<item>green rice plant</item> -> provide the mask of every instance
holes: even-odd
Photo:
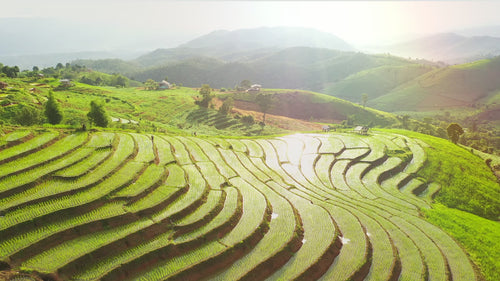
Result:
[[[447,266],[446,261],[443,256],[440,250],[433,241],[426,236],[422,231],[406,221],[405,219],[396,216],[389,219],[395,224],[395,225],[409,236],[415,243],[419,247],[422,256],[427,267],[427,272],[429,280],[444,280],[449,279],[447,275]]]
[[[362,179],[364,186],[369,189],[371,193],[384,200],[390,202],[391,206],[395,208],[403,210],[411,214],[418,215],[418,210],[417,206],[424,206],[419,204],[414,204],[417,202],[408,200],[407,196],[392,188],[383,188],[379,185],[378,180],[380,174],[396,166],[400,162],[400,158],[389,158],[384,162],[367,172]],[[390,181],[395,177],[393,177],[386,181]]]
[[[52,132],[46,132],[34,137],[34,138],[15,146],[9,148],[3,149],[0,155],[0,163],[4,163],[8,161],[12,158],[16,156],[25,154],[30,153],[42,147],[59,136],[59,133],[50,131]]]
[[[371,151],[367,148],[358,148],[352,149],[348,148],[345,150],[339,155],[337,157],[338,160],[342,160],[347,159],[351,160],[355,159],[368,155],[368,153]]]
[[[237,176],[236,172],[223,160],[218,149],[215,146],[208,142],[204,140],[200,139],[195,139],[200,146],[203,150],[204,152],[215,165],[215,162],[219,173],[225,178],[228,179]]]
[[[344,176],[348,166],[352,162],[349,160],[345,159],[343,160],[336,160],[334,164],[331,169],[331,181],[334,187],[339,190],[349,190],[350,188],[347,184],[345,179]]]
[[[290,251],[286,248],[292,243],[298,227],[293,208],[287,200],[271,190],[264,184],[253,178],[248,178],[247,182],[264,194],[273,208],[273,212],[269,226],[269,230],[266,234],[252,250],[250,253],[232,263],[226,270],[216,275],[213,279],[218,280],[238,279],[243,277],[252,278],[251,276],[260,276],[261,272],[255,272],[259,265],[263,264],[268,260],[272,260],[274,256],[284,251]]]
[[[290,184],[296,183],[295,181],[288,173],[283,170],[276,153],[276,151],[272,145],[268,142],[264,140],[256,140],[263,149],[265,156],[265,164],[272,172],[270,173],[274,174],[284,182]]]
[[[498,242],[500,239],[500,229],[497,222],[485,219],[481,217],[462,211],[446,207],[441,204],[435,204],[432,209],[423,210],[426,220],[439,227],[445,231],[463,246],[474,263],[479,266],[481,272],[486,280],[493,281],[498,279],[498,272],[500,272],[500,246]]]
[[[178,136],[177,138],[182,142],[183,142],[193,161],[194,162],[205,162],[209,161],[207,157],[200,147],[195,143],[197,142],[192,141],[193,138],[182,137]]]
[[[412,178],[410,181],[400,188],[400,191],[404,193],[410,195],[408,196],[414,195],[414,192],[422,186],[426,184],[420,180],[416,178]]]
[[[25,170],[45,163],[49,161],[60,157],[82,145],[87,139],[87,133],[77,133],[68,136],[51,145],[50,148],[40,150],[31,154],[16,160],[0,165],[0,177]],[[47,133],[47,135],[41,135],[53,139],[57,136],[55,133]],[[39,139],[37,137],[31,140]]]
[[[400,172],[389,178],[380,183],[380,187],[386,192],[411,204],[417,206],[421,208],[427,208],[429,207],[428,203],[421,199],[414,196],[410,196],[406,194],[400,192],[398,187],[410,176],[404,172]],[[382,170],[384,169],[387,171],[401,164],[402,160],[396,157],[391,157],[386,160],[382,165],[374,169],[373,168],[373,173],[379,173],[379,175],[383,173]],[[373,186],[378,186],[377,184]],[[372,171],[368,172],[371,173]]]
[[[193,162],[192,161],[188,152],[182,142],[180,142],[177,138],[173,137],[161,137],[163,138],[168,142],[170,143],[173,149],[172,151],[176,160],[178,164],[183,165],[191,164]]]
[[[278,161],[281,163],[289,162],[288,155],[288,148],[286,142],[282,141],[284,140],[272,139],[267,139],[269,140],[264,140],[270,143],[274,148],[278,157]]]
[[[151,220],[158,222],[177,214],[192,207],[201,202],[208,192],[208,186],[206,182],[194,164],[184,165],[183,168],[187,175],[189,189],[186,194],[174,202],[166,209],[160,211],[152,215]]]
[[[419,197],[424,199],[429,202],[431,202],[436,194],[438,193],[441,188],[442,187],[438,184],[433,182],[428,184],[426,189],[421,193],[418,195]]]
[[[367,163],[357,163],[351,166],[350,166],[345,175],[346,184],[349,186],[351,190],[359,194],[363,197],[369,199],[376,199],[377,197],[373,192],[364,185],[359,176],[371,165]]]
[[[98,148],[96,149],[102,148],[106,148],[111,147],[113,143],[113,139],[116,137],[115,133],[107,132],[100,132],[92,135],[92,137],[88,143],[86,145],[87,147]]]
[[[198,208],[192,213],[186,216],[181,219],[174,222],[174,225],[179,228],[179,227],[183,227],[195,224],[201,222],[205,220],[209,217],[212,212],[217,212],[217,206],[222,206],[225,200],[226,194],[223,190],[211,190],[208,194],[205,202]]]
[[[133,280],[147,280],[151,278],[167,278],[193,267],[198,264],[205,262],[229,250],[250,236],[261,224],[267,210],[266,201],[264,197],[254,189],[238,188],[242,194],[243,198],[243,215],[231,232],[217,242],[211,242],[203,244],[202,246],[179,256],[175,257],[157,265],[153,269],[141,274],[141,276]],[[244,184],[240,177],[231,179],[233,185]],[[258,208],[263,202],[264,204],[263,208]]]
[[[72,183],[56,181],[52,180],[37,186],[39,192],[33,195],[31,199],[42,198],[70,190],[73,192],[87,186],[94,185],[90,188],[79,192],[74,195],[67,195],[33,204],[8,213],[4,217],[0,217],[0,230],[5,229],[14,225],[52,212],[69,208],[87,203],[105,196],[110,192],[131,181],[134,177],[142,168],[142,164],[136,162],[123,169],[95,185],[95,183],[106,176],[120,165],[128,157],[133,153],[133,140],[129,137],[122,137],[118,147],[113,156],[100,166],[91,176],[83,177],[77,181]],[[51,186],[47,189],[45,186]]]
[[[93,169],[97,167],[111,155],[111,150],[99,150],[94,152],[85,159],[84,160],[74,164],[59,171],[53,175],[64,178],[75,178],[80,177],[89,172]]]
[[[310,201],[289,191],[280,184],[274,181],[270,181],[266,184],[276,192],[290,201],[297,211],[302,223],[303,232],[302,245],[298,251],[292,256],[288,262],[267,279],[270,280],[294,280],[301,277],[316,264],[331,247],[335,242],[338,237],[338,230],[334,224],[331,217],[325,209],[317,205],[311,204]]]
[[[287,158],[290,163],[295,165],[299,165],[302,157],[305,145],[300,139],[296,138],[284,137],[282,137],[278,139],[285,141],[286,145],[287,153]]]
[[[174,164],[170,164],[166,166],[168,171],[168,175],[167,180],[166,180],[164,185],[172,187],[176,187],[180,188],[186,186],[186,176],[185,171],[179,166]]]
[[[161,166],[157,166],[153,164],[148,166],[140,176],[139,178],[129,185],[115,193],[111,196],[112,198],[129,197],[134,197],[144,192],[150,188],[154,185],[162,181],[162,179],[165,175],[166,171],[165,167]]]
[[[157,280],[163,280],[192,266],[218,255],[227,250],[227,247],[217,242],[212,242],[204,244],[200,247],[176,257],[158,263],[151,269],[144,272],[130,280],[138,281]]]
[[[154,161],[155,157],[153,147],[153,142],[150,136],[145,135],[143,134],[131,133],[131,135],[134,139],[138,146],[138,151],[137,155],[134,159],[134,161],[147,163],[151,163]]]
[[[236,151],[246,153],[248,152],[248,149],[245,144],[240,141],[241,140],[230,139],[226,139],[226,140],[232,148],[230,148],[234,151]]]
[[[164,139],[157,136],[154,140],[157,150],[159,161],[158,165],[167,165],[167,164],[175,162],[175,159],[172,153],[171,146],[169,142],[168,142]]]
[[[370,146],[363,140],[371,138],[369,137],[371,136],[362,136],[354,134],[346,133],[335,133],[334,132],[333,137],[341,138],[341,139],[344,144],[346,148],[367,148]]]
[[[158,205],[167,201],[172,198],[182,190],[178,187],[174,187],[162,185],[150,192],[145,196],[136,201],[131,204],[123,208],[129,212],[136,213]]]
[[[335,188],[332,183],[332,181],[330,177],[332,168],[335,163],[335,156],[331,154],[320,154],[314,166],[315,171],[318,177],[322,184],[323,185],[328,188],[333,189]]]
[[[403,147],[400,146],[393,141],[394,137],[394,135],[385,133],[374,133],[370,138],[381,142],[385,145],[387,150],[401,150]]]
[[[260,180],[259,181],[264,183],[272,179],[273,178],[259,169],[253,169],[249,170],[254,164],[252,162],[246,154],[239,152],[236,153],[236,154],[242,165],[248,170],[250,171],[247,172],[251,172],[252,176],[256,177],[256,180]],[[262,159],[258,158],[261,162],[262,162]]]
[[[416,174],[424,165],[427,158],[424,149],[416,142],[411,139],[408,139],[406,143],[411,151],[413,155],[411,162],[408,164],[404,170],[405,173],[412,174]]]
[[[256,157],[261,158],[265,155],[264,154],[261,147],[255,142],[251,140],[244,140],[244,139],[240,141],[245,145],[250,157]]]
[[[366,162],[373,162],[378,160],[384,157],[385,156],[386,146],[385,144],[377,139],[370,137],[363,140],[370,145],[370,153],[366,156],[361,159],[361,161]]]
[[[401,271],[398,280],[427,280],[425,274],[427,269],[420,251],[414,241],[408,237],[409,236],[398,228],[395,224],[388,220],[381,217],[379,214],[371,213],[371,216],[390,234],[390,239],[397,250],[399,260],[401,264]]]
[[[243,201],[243,214],[238,223],[232,230],[232,231],[219,241],[225,245],[234,245],[242,241],[258,229],[263,222],[268,211],[268,201],[262,194],[239,177],[230,179],[230,183],[236,188],[237,188],[242,195]]]
[[[314,185],[323,189],[327,189],[329,187],[324,186],[322,182],[319,178],[316,172],[315,168],[315,164],[318,159],[319,159],[320,155],[318,154],[309,154],[303,156],[300,161],[300,168],[301,172],[308,181]],[[330,168],[327,164],[326,169]]]
[[[396,265],[396,260],[398,257],[397,251],[391,240],[390,234],[385,230],[377,220],[361,211],[357,211],[356,209],[351,209],[353,213],[358,217],[364,228],[368,240],[369,240],[372,252],[370,260],[371,264],[369,273],[364,280],[389,280],[393,272]]]
[[[448,267],[450,271],[451,278],[454,280],[472,280],[477,279],[473,268],[465,253],[457,243],[441,229],[422,219],[414,216],[408,216],[404,218],[416,227],[422,232],[426,234],[438,247],[448,262]]]
[[[125,212],[123,208],[123,202],[115,201],[106,204],[96,209],[93,209],[88,212],[78,215],[66,217],[39,225],[33,228],[26,229],[22,232],[18,232],[15,236],[0,240],[0,246],[1,252],[0,259],[5,259],[15,253],[39,241],[59,232],[71,229],[77,226],[86,224],[94,221],[116,216],[123,215]]]
[[[215,165],[213,162],[198,162],[196,164],[203,176],[206,180],[211,189],[215,189],[224,187],[227,183],[225,178],[220,174]]]
[[[87,148],[81,148],[61,158],[57,161],[53,161],[49,163],[37,167],[18,174],[12,175],[2,179],[0,182],[0,190],[4,191],[9,190],[13,190],[34,182],[55,171],[57,171],[65,167],[69,166],[82,160],[89,156],[93,151],[93,149]],[[11,196],[0,199],[0,206],[7,208],[7,202],[1,203],[5,200],[10,202],[9,204],[13,205],[17,198],[25,197],[32,193],[34,189],[26,189],[21,192],[17,192]]]
[[[327,153],[331,153],[337,155],[341,153],[345,148],[345,144],[344,143],[340,138],[329,136],[318,136],[317,139],[319,139],[321,143],[319,147],[318,153],[323,154]]]
[[[0,141],[11,142],[15,142],[27,137],[33,134],[31,131],[21,130],[17,130],[12,132],[11,132],[3,136],[0,136]]]
[[[304,149],[303,154],[314,154],[319,153],[319,148],[322,144],[320,140],[316,137],[307,135],[299,134],[294,134],[296,135],[292,135],[289,137],[301,139],[300,140],[304,143]],[[316,136],[320,136],[322,135],[318,135]]]
[[[164,247],[171,244],[172,231],[167,231],[155,237],[138,245],[120,252],[96,261],[95,263],[82,265],[79,269],[79,271],[71,276],[71,279],[76,280],[98,280],[113,270],[123,265],[157,249]]]
[[[23,262],[20,266],[44,272],[55,272],[60,268],[72,261],[82,256],[100,248],[112,242],[127,236],[136,231],[152,224],[150,220],[146,219],[142,219],[135,222],[110,229],[92,233],[78,237],[69,241],[65,241],[56,246],[49,249]]]
[[[354,274],[365,262],[368,257],[368,251],[369,243],[359,219],[350,212],[340,207],[334,206],[334,204],[321,204],[332,216],[342,233],[340,239],[342,243],[342,248],[334,263],[330,267],[326,273],[319,280],[331,280],[335,279],[342,280],[346,280],[354,275]]]
[[[231,219],[236,216],[241,209],[240,202],[238,201],[242,200],[238,190],[231,186],[225,188],[226,196],[222,210],[209,222],[194,230],[187,233],[182,234],[174,239],[175,244],[182,244],[203,237],[212,231],[218,229],[225,224],[229,223],[233,223],[235,225],[237,221],[232,222]]]

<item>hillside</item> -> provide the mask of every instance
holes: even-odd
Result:
[[[425,65],[409,64],[410,65],[398,66],[388,66],[386,65],[365,70],[356,73],[338,82],[326,87],[322,92],[334,96],[356,102],[362,102],[362,94],[367,94],[369,105],[372,100],[385,95],[401,85],[435,69],[435,67]]]
[[[321,90],[327,85],[341,80],[360,71],[385,65],[393,66],[413,65],[417,63],[400,58],[383,55],[368,55],[360,53],[342,52],[333,50],[303,47],[294,47],[282,50],[265,52],[261,53],[250,60],[228,62],[218,59],[206,57],[198,57],[170,63],[166,65],[138,71],[127,75],[141,81],[151,78],[157,80],[168,76],[171,81],[192,87],[198,87],[204,83],[208,83],[212,86],[218,88],[222,87],[232,88],[240,82],[246,79],[270,88],[290,88],[317,91]]]
[[[302,120],[308,120],[326,123],[340,123],[344,120],[349,120],[354,124],[384,127],[399,123],[394,115],[368,108],[363,108],[362,106],[343,100],[326,95],[317,93],[297,90],[280,90],[264,89],[261,93],[267,95],[273,95],[273,100],[272,105],[267,113]],[[236,108],[258,112],[260,111],[259,105],[255,103],[255,94],[237,93],[233,96]]]
[[[270,123],[264,128],[256,124],[244,124],[240,118],[247,114],[261,122],[260,108],[255,103],[256,94],[241,92],[234,92],[213,90],[215,97],[223,100],[232,96],[235,100],[234,111],[227,115],[218,114],[217,108],[221,106],[222,102],[214,103],[213,108],[201,109],[195,103],[199,98],[198,89],[177,86],[172,89],[159,91],[147,90],[135,81],[124,81],[137,87],[125,87],[95,86],[83,83],[110,83],[120,77],[87,70],[81,67],[78,71],[73,71],[73,66],[69,66],[60,70],[62,76],[71,74],[74,79],[71,87],[62,87],[59,79],[27,77],[21,78],[0,78],[0,80],[8,84],[8,88],[0,90],[0,116],[4,123],[29,125],[43,123],[44,119],[42,110],[48,94],[52,90],[56,99],[62,106],[64,118],[63,124],[77,127],[88,122],[86,116],[91,101],[95,100],[103,103],[110,116],[116,121],[125,120],[121,122],[114,122],[113,127],[151,131],[152,130],[173,131],[191,134],[195,132],[207,135],[256,135],[282,133],[288,130],[310,130],[319,126],[310,122],[339,123],[349,119],[352,124],[371,124],[375,126],[389,126],[398,122],[394,116],[370,109],[365,109],[358,105],[329,96],[311,92],[293,90],[265,89],[261,92],[274,96],[274,102],[268,113],[273,115],[292,118],[275,123]],[[294,119],[301,119],[303,125],[299,127],[293,126]],[[140,124],[132,124],[126,120],[132,120]],[[31,118],[26,117],[28,113],[33,114]],[[237,110],[244,110],[243,114]]]
[[[385,95],[371,101],[370,105],[376,108],[387,111],[423,111],[436,110],[444,108],[465,107],[474,107],[485,103],[495,102],[500,85],[499,77],[500,75],[500,56],[492,59],[483,60],[472,63],[446,67],[433,70],[418,77],[407,83],[401,85]]]
[[[448,142],[438,146],[433,138],[421,140],[419,135],[405,136],[403,131],[392,133],[372,132],[368,137],[349,133],[319,134],[297,134],[280,137],[255,139],[203,137],[112,131],[77,132],[61,130],[15,129],[4,127],[1,135],[0,174],[0,268],[4,274],[15,276],[18,269],[41,276],[46,280],[162,280],[187,280],[210,276],[216,279],[281,280],[303,279],[312,280],[353,279],[392,280],[481,280],[482,275],[493,281],[498,270],[498,244],[484,245],[483,241],[495,241],[500,232],[494,222],[443,207],[432,209],[433,199],[451,187],[432,181],[421,172],[434,163],[431,153],[442,153],[453,145]],[[435,219],[446,215],[448,227],[461,224],[449,222],[469,216],[470,237],[462,242],[481,272],[476,272],[466,253],[452,237],[462,233],[442,231],[419,214],[423,211],[438,225],[443,224]],[[489,171],[485,164],[475,165],[463,165],[463,173],[497,186],[495,191],[476,184],[474,192],[498,192],[498,184],[490,177],[476,174],[477,169]],[[496,204],[494,217],[499,215],[498,204],[487,194],[480,202]],[[465,153],[464,157],[475,163],[474,155]],[[464,202],[471,198],[457,197]]]
[[[435,61],[443,61],[450,64],[465,63],[480,59],[489,58],[500,55],[500,38],[487,36],[473,36],[469,37],[463,36],[453,33],[445,33],[441,34],[437,34],[414,40],[380,48],[381,51],[388,52],[395,55],[406,57],[422,58]]]

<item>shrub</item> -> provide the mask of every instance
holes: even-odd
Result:
[[[255,122],[254,117],[250,115],[246,115],[241,118],[241,122],[244,124],[249,126],[254,124]]]

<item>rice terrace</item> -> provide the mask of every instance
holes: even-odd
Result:
[[[13,131],[2,138],[10,145],[4,144],[0,160],[1,252],[2,265],[37,272],[47,280],[197,280],[204,277],[214,280],[475,280],[477,276],[464,250],[445,232],[421,217],[422,210],[431,208],[432,199],[440,189],[439,184],[414,177],[426,165],[428,142],[396,133],[383,132],[362,136],[348,133],[300,134],[258,139],[239,139],[208,137],[171,136],[118,132],[87,132],[31,131]],[[405,157],[391,156],[389,152],[404,152]]]
[[[465,281],[500,281],[500,64],[500,1],[299,1],[43,0],[3,1],[0,7],[0,248],[0,281]]]

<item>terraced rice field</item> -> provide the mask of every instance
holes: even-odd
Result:
[[[349,134],[300,134],[268,139],[225,139],[101,132],[67,134],[55,132],[23,132],[9,135],[0,149],[0,268],[31,270],[50,280],[407,280],[477,280],[472,265],[460,246],[444,232],[420,217],[419,210],[428,207],[439,186],[413,177],[425,163],[426,157],[421,142],[396,134],[361,136]],[[412,157],[401,158],[387,155],[385,151],[404,151]]]

